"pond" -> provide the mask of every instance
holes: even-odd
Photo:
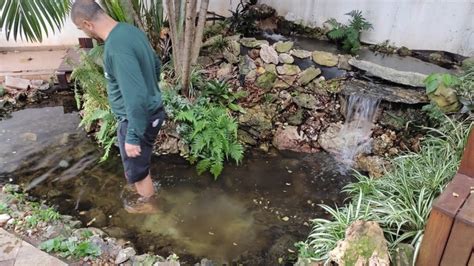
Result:
[[[194,167],[183,159],[175,156],[155,156],[152,160],[152,172],[159,187],[158,193],[161,204],[160,212],[153,215],[128,214],[123,208],[121,193],[126,184],[118,153],[115,149],[109,161],[98,163],[101,153],[96,145],[79,126],[80,114],[56,100],[53,104],[16,111],[8,118],[0,122],[0,182],[10,182],[19,183],[33,195],[40,198],[57,207],[61,213],[74,215],[87,224],[101,228],[112,236],[130,241],[141,252],[152,252],[165,256],[173,252],[179,255],[184,264],[196,263],[205,257],[218,263],[239,263],[253,265],[276,265],[280,258],[289,261],[296,257],[294,243],[305,239],[310,230],[309,219],[325,216],[318,204],[341,204],[345,196],[340,190],[353,178],[345,172],[343,167],[326,153],[304,154],[281,152],[271,152],[267,154],[248,152],[241,166],[227,165],[222,175],[215,181],[208,175],[198,176]],[[65,98],[64,102],[69,103],[72,98]]]

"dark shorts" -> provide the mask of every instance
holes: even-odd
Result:
[[[125,150],[125,140],[127,132],[128,122],[127,120],[120,122],[117,131],[119,147],[126,178],[129,183],[134,183],[142,180],[150,174],[150,165],[153,148],[153,146],[159,131],[166,119],[166,114],[162,107],[155,114],[151,115],[149,122],[144,134],[144,138],[140,140],[141,154],[140,156],[133,158],[127,157]]]

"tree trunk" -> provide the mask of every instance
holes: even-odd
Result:
[[[179,10],[179,6],[174,5],[178,1],[170,0],[166,0],[167,9],[167,13],[170,26],[170,31],[172,46],[172,52],[173,64],[176,76],[177,75],[179,75],[179,65],[181,60],[178,53],[180,44],[178,41],[178,34],[179,36],[177,21],[177,14],[176,10]]]
[[[143,24],[141,19],[137,13],[136,12],[131,1],[132,0],[120,0],[121,5],[124,7],[127,18],[127,20],[132,21],[134,21],[138,28],[144,32],[146,33],[146,31]]]
[[[196,6],[197,0],[186,0],[186,16],[184,36],[184,51],[181,51],[184,53],[183,60],[182,85],[183,93],[189,97],[190,82],[191,64],[191,50],[193,46],[194,36],[195,23],[196,13]]]
[[[193,49],[192,52],[192,62],[191,60],[192,65],[195,65],[199,56],[200,50],[201,48],[203,35],[206,22],[207,11],[208,9],[209,4],[209,0],[201,0],[201,6],[200,6],[198,22],[195,36]]]

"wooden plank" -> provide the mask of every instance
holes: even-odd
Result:
[[[454,218],[441,211],[437,209],[432,209],[428,222],[425,229],[425,233],[421,244],[420,251],[416,264],[418,266],[428,266],[439,265],[448,239],[450,231],[454,221]]]
[[[467,198],[469,197],[471,191],[470,187],[474,186],[474,179],[462,174],[456,174],[452,181],[448,184],[446,188],[440,196],[436,200],[433,205],[433,209],[437,209],[442,212],[451,217],[455,217]]]
[[[465,265],[468,263],[471,256],[474,245],[474,195],[471,195],[462,207],[456,217],[442,260],[441,265],[451,266],[452,265]]]
[[[460,173],[470,177],[474,178],[474,133],[472,128],[468,140],[467,144],[465,147],[464,152],[458,173]]]

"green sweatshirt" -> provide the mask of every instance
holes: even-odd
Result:
[[[162,105],[161,93],[158,85],[160,72],[160,61],[150,44],[145,34],[137,28],[129,24],[123,23],[118,23],[110,33],[105,42],[104,63],[105,76],[108,82],[107,91],[109,100],[113,113],[117,116],[120,121],[127,120],[128,125],[125,143],[138,145],[143,136],[147,126],[150,115]]]

